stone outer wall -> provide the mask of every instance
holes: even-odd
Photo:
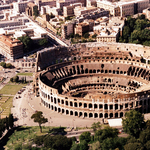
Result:
[[[41,97],[41,103],[46,107],[59,113],[81,117],[94,118],[114,118],[123,117],[127,111],[131,109],[135,109],[143,113],[148,113],[150,109],[150,75],[149,71],[150,65],[148,64],[149,58],[149,47],[145,47],[140,45],[129,44],[115,43],[89,43],[85,44],[81,44],[75,45],[71,47],[61,47],[53,48],[48,51],[44,51],[38,54],[36,65],[36,73],[34,76],[33,89],[36,95]],[[78,91],[90,91],[95,90],[101,91],[102,95],[98,97],[86,98],[77,97],[73,97],[69,94]],[[47,73],[51,73],[55,77],[54,81],[53,86],[49,86],[48,84],[44,82],[43,78]],[[63,93],[59,92],[59,85],[62,85],[63,81],[65,83],[61,90],[63,89]],[[70,89],[69,84],[73,87],[78,86],[74,91]],[[138,88],[130,84],[128,83],[136,83],[138,86]],[[86,88],[82,86],[85,81],[87,85]],[[142,63],[142,56],[145,59]],[[86,81],[86,77],[91,79],[88,80]],[[117,92],[117,94],[112,94],[113,92]],[[104,94],[107,90],[108,94]],[[74,79],[75,76],[78,79]],[[99,81],[96,80],[99,78]],[[106,79],[107,81],[103,80]],[[76,85],[72,84],[75,83]]]

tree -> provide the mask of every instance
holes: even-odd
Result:
[[[39,15],[38,6],[34,6],[33,9],[33,15],[36,17]]]
[[[87,132],[83,132],[79,137],[80,142],[85,140],[88,144],[91,140],[91,134],[88,130]]]
[[[13,76],[13,82],[18,82],[19,80],[19,76],[15,76],[14,78]]]
[[[19,37],[18,40],[20,40],[23,44],[23,46],[24,52],[28,52],[32,50],[33,46],[33,41],[30,37],[26,35],[26,36]]]
[[[128,112],[126,112],[125,117],[122,122],[123,124],[123,128],[125,132],[137,138],[139,137],[139,135],[143,128],[144,122],[144,116],[139,112],[135,110],[131,110]]]
[[[100,150],[100,146],[101,146],[99,141],[96,141],[94,144],[93,142],[89,150]]]
[[[124,150],[144,150],[144,148],[142,144],[137,142],[138,143],[129,143],[124,146]]]
[[[97,36],[97,34],[95,34],[91,36],[93,37],[91,38],[96,38]]]
[[[45,38],[44,38],[40,40],[39,43],[40,46],[47,46],[48,42],[49,41]]]
[[[150,130],[148,129],[144,130],[140,133],[139,139],[142,144],[146,144],[147,141],[150,141]]]
[[[14,125],[14,119],[12,114],[9,114],[8,121],[9,127],[12,129]]]
[[[86,33],[82,36],[85,38],[89,38],[90,34],[88,33]]]
[[[12,66],[12,64],[11,63],[7,63],[6,66],[6,68],[11,68]]]
[[[57,150],[70,150],[70,149],[72,145],[72,139],[70,138],[65,137],[67,136],[57,135],[54,136],[48,135],[44,138],[44,147],[46,147],[48,149],[49,148]]]
[[[84,139],[81,143],[80,141],[79,147],[80,146],[79,150],[88,150],[89,148],[88,144]]]
[[[118,136],[118,129],[109,127],[105,127],[105,128],[101,130],[101,129],[96,131],[95,133],[94,140],[97,141],[97,140],[101,142],[107,138],[114,138]]]
[[[40,132],[42,133],[42,129],[41,124],[48,122],[48,119],[43,116],[43,112],[39,111],[37,111],[31,116],[32,117],[30,118],[35,120],[33,121],[38,123],[40,128]]]
[[[0,65],[1,66],[4,68],[6,68],[6,63],[5,62],[1,62]]]
[[[101,127],[100,122],[95,123],[95,121],[92,125],[92,128],[94,132],[98,129],[102,128]]]

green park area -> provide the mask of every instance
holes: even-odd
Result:
[[[11,109],[12,105],[13,97],[2,96],[1,98],[0,96],[0,112],[1,118],[3,118],[7,116],[9,116],[10,112],[11,114]]]
[[[20,89],[26,85],[27,84],[19,84],[13,83],[9,83],[5,85],[0,91],[0,112],[1,118],[3,118],[7,116],[11,113],[11,109],[12,105],[13,97]]]
[[[14,132],[9,138],[9,140],[6,145],[5,148],[9,150],[16,149],[14,148],[21,147],[19,146],[23,144],[21,143],[28,143],[28,146],[30,142],[32,142],[33,138],[36,138],[34,137],[39,136],[47,134],[52,127],[45,127],[41,128],[44,129],[41,131],[43,131],[41,134],[38,126],[33,126],[35,127],[21,127],[17,128]]]
[[[33,73],[28,72],[26,73],[18,73],[17,76],[33,76]]]
[[[23,87],[27,85],[25,84],[11,83],[6,84],[0,91],[0,95],[1,94],[14,95]]]

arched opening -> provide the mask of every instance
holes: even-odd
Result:
[[[84,116],[85,117],[87,117],[87,113],[85,111]]]
[[[70,111],[66,110],[66,114],[69,114],[69,112]]]
[[[70,102],[70,106],[73,106],[73,104],[74,103]]]
[[[53,102],[53,97],[51,97],[51,102]]]
[[[61,112],[61,110],[62,109],[58,108],[58,112]]]
[[[57,111],[57,107],[55,107],[55,111]]]
[[[62,109],[62,113],[64,113],[64,109]]]
[[[92,108],[92,104],[89,104],[89,108]]]
[[[56,98],[54,98],[54,102],[56,105]]]
[[[121,112],[120,115],[120,117],[123,117],[123,112]]]
[[[82,103],[79,103],[79,107],[83,106],[82,105]]]
[[[106,103],[104,106],[104,109],[108,109],[108,105]]]
[[[110,118],[113,118],[113,113],[110,113]]]
[[[115,104],[115,110],[119,109],[118,108],[118,104]]]
[[[103,117],[108,118],[108,113],[105,113],[105,116]]]
[[[75,112],[75,116],[78,116],[78,112]]]
[[[61,100],[61,104],[64,104],[64,100]]]
[[[89,113],[89,118],[93,117],[93,114],[91,113]]]
[[[88,73],[88,69],[86,67],[85,72],[86,73]]]
[[[99,109],[103,108],[103,105],[101,104],[99,104]]]
[[[75,101],[74,106],[75,107],[77,107],[77,103]]]
[[[84,108],[87,108],[87,104],[85,102],[84,104]]]
[[[65,101],[65,102],[68,107],[68,101]]]
[[[80,69],[78,65],[77,66],[77,74],[80,74]]]
[[[53,105],[51,105],[51,110],[53,110]]]
[[[98,114],[96,112],[94,115],[94,118],[97,118],[98,116]]]
[[[82,116],[82,112],[79,112],[79,117]]]
[[[96,73],[96,70],[93,70],[93,73]]]
[[[94,109],[97,109],[97,104],[94,104]]]
[[[50,108],[50,103],[49,105],[49,110]]]
[[[100,112],[99,118],[102,118],[103,116],[102,112],[101,114]]]
[[[70,115],[73,115],[73,111],[70,111]]]
[[[115,113],[115,118],[118,118],[118,113]]]

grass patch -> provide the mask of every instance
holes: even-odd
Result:
[[[29,72],[25,73],[17,73],[17,77],[18,75],[27,76],[33,76],[33,73]]]
[[[25,84],[17,84],[13,83],[11,84],[11,83],[6,85],[0,90],[0,94],[5,94],[14,95],[23,87],[27,85]]]
[[[9,116],[10,112],[11,114],[11,109],[12,105],[13,97],[1,97],[0,102],[0,106],[3,111],[2,110],[1,116],[2,118],[8,116]]]
[[[18,127],[11,136],[10,136],[8,141],[5,147],[6,149],[10,150],[15,149],[15,147],[19,144],[27,143],[32,142],[33,138],[36,136],[44,135],[48,133],[50,129],[51,131],[51,129],[55,127],[47,127],[43,126],[42,129],[42,133],[40,133],[40,130],[38,126],[33,126],[35,127]]]

